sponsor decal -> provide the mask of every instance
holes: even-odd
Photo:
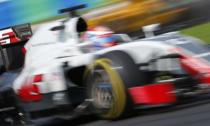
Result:
[[[1,30],[0,33],[0,45],[6,45],[19,42],[19,40],[15,35],[14,30],[13,32],[12,28],[8,28],[8,29]]]

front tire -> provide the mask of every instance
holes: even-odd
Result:
[[[93,100],[91,107],[94,111],[97,114],[103,118],[108,119],[116,119],[122,116],[126,109],[128,101],[127,98],[125,86],[122,80],[122,79],[118,73],[111,65],[111,61],[109,59],[103,58],[105,59],[99,59],[95,61],[93,68],[89,71],[87,79],[87,85],[88,97]]]

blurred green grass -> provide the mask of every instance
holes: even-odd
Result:
[[[188,35],[193,36],[202,40],[205,42],[208,42],[206,43],[210,44],[210,22],[208,23],[207,23],[199,25],[189,28],[182,30],[181,33]]]

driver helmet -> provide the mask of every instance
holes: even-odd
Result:
[[[93,43],[92,47],[97,50],[103,49],[109,47],[117,45],[119,43],[116,41],[116,37],[112,34],[115,33],[110,29],[106,27],[102,26],[98,26],[93,28],[85,32],[82,38],[83,40],[87,40],[93,42]]]

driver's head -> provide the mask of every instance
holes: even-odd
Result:
[[[84,40],[88,40],[93,42],[94,44],[93,43],[93,48],[97,49],[101,49],[117,45],[118,44],[113,34],[114,32],[110,29],[106,27],[102,26],[100,26],[93,28],[88,30],[88,31],[84,33],[83,38]]]

